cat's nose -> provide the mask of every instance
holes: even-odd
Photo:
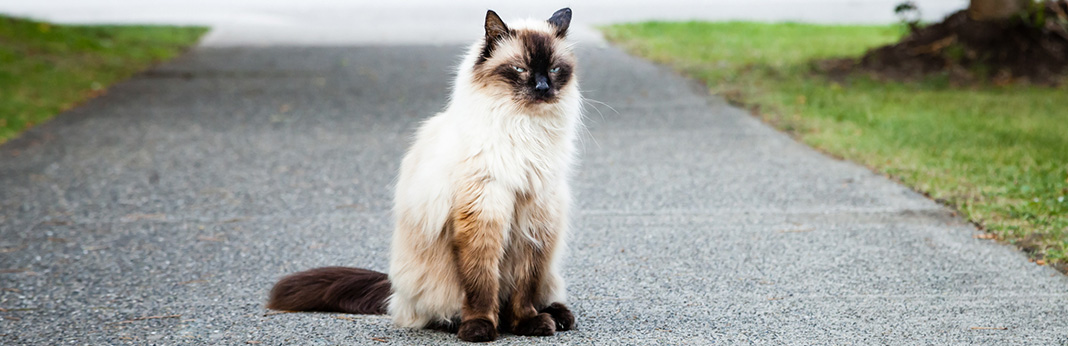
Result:
[[[539,92],[544,92],[549,90],[549,86],[547,78],[543,76],[538,76],[537,75],[536,80],[535,90]]]

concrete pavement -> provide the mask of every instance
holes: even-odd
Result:
[[[393,328],[386,317],[311,313],[269,314],[261,307],[271,284],[282,274],[317,266],[348,265],[385,270],[390,228],[390,186],[414,125],[444,105],[451,69],[463,47],[455,45],[205,47],[110,88],[108,93],[33,129],[0,147],[0,304],[0,344],[306,344],[431,344],[455,342],[455,335]],[[1012,247],[974,238],[978,231],[929,199],[856,165],[829,158],[790,139],[670,71],[609,48],[591,44],[580,48],[582,86],[590,100],[581,157],[574,182],[576,205],[571,251],[565,273],[579,329],[535,341],[559,344],[1066,344],[1068,337],[1068,277],[1032,263]],[[525,344],[535,340],[507,335],[497,344]]]

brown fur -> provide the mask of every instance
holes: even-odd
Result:
[[[462,317],[458,335],[461,339],[469,341],[482,341],[495,339],[495,329],[508,330],[518,335],[546,336],[555,334],[557,323],[551,314],[539,313],[536,305],[537,293],[552,252],[543,251],[555,249],[554,233],[547,229],[530,232],[538,235],[537,246],[516,235],[505,244],[502,236],[505,232],[505,221],[492,211],[481,210],[480,199],[494,197],[485,195],[485,185],[492,183],[491,179],[473,178],[469,184],[462,189],[452,216],[453,243],[465,296]],[[536,202],[532,196],[518,193],[515,197],[512,220],[525,216],[540,220],[547,220],[550,212]],[[511,229],[518,229],[522,225],[510,224]],[[554,225],[541,225],[537,227],[551,227]]]
[[[505,266],[508,272],[505,280],[511,284],[508,305],[509,319],[509,326],[516,335],[551,335],[554,331],[543,328],[539,329],[536,321],[545,317],[540,316],[535,306],[535,301],[539,284],[542,280],[542,275],[547,269],[549,257],[543,249],[554,249],[553,239],[546,237],[538,237],[537,241],[543,244],[539,248],[522,239],[513,239],[505,253]],[[517,194],[514,220],[518,220],[527,215],[520,215],[520,213],[537,213],[537,209],[533,201],[533,197],[527,194]],[[522,225],[514,224],[512,228],[518,230]],[[538,220],[538,215],[529,215]],[[543,234],[543,232],[531,232],[535,234]]]
[[[457,333],[460,339],[471,342],[483,342],[495,340],[498,336],[498,330],[491,321],[481,318],[476,319],[466,320],[461,324]]]
[[[464,330],[463,324],[476,319],[487,320],[496,330],[498,319],[499,264],[503,250],[503,238],[505,222],[492,213],[481,209],[479,200],[484,192],[484,185],[490,181],[486,179],[476,179],[462,190],[452,216],[453,246],[457,259],[459,276],[465,293],[463,308],[461,330]]]
[[[541,313],[546,313],[553,317],[553,319],[556,323],[556,331],[567,331],[573,329],[575,326],[575,318],[571,311],[563,304],[556,302],[540,310]]]
[[[386,314],[385,302],[390,292],[390,285],[386,274],[364,269],[341,267],[324,267],[292,274],[281,279],[271,290],[267,305],[268,309],[295,311],[318,311],[360,314]]]

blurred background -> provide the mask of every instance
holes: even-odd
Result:
[[[598,39],[599,35],[589,29],[591,25],[652,20],[705,20],[790,21],[831,24],[885,24],[897,21],[893,9],[901,0],[767,0],[745,1],[716,0],[608,1],[540,1],[536,2],[488,1],[354,1],[320,0],[298,1],[264,0],[207,1],[203,0],[179,1],[95,0],[1,0],[0,12],[59,23],[96,24],[105,23],[203,25],[213,28],[202,41],[203,45],[257,44],[305,44],[309,45],[463,43],[480,34],[483,11],[493,9],[506,19],[546,12],[547,8],[571,7],[575,14],[575,38],[582,40]],[[915,0],[924,20],[935,21],[968,5],[965,0]]]

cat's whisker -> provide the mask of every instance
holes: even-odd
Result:
[[[599,148],[601,147],[599,143],[585,124],[580,124],[580,128],[585,132],[587,136],[579,136],[578,139],[584,143],[584,139],[587,137],[591,139],[598,149]]]
[[[620,115],[620,113],[610,105],[604,102],[596,100],[589,98],[583,98],[583,102],[594,103],[604,106],[608,108],[617,115]],[[602,121],[605,120],[603,112],[601,112],[599,108],[595,106],[590,106],[599,113]]]

